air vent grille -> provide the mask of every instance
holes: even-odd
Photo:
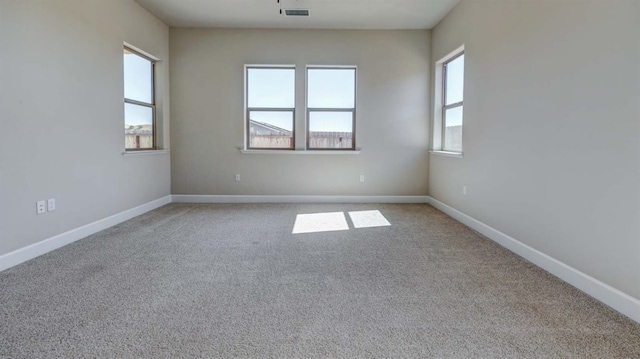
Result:
[[[283,12],[285,16],[305,17],[311,16],[310,15],[310,10],[308,9],[283,9]]]

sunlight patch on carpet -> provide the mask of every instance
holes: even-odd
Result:
[[[372,227],[391,226],[390,222],[383,216],[379,210],[371,210],[369,211],[358,211],[348,212],[352,222],[355,228],[367,228]]]
[[[333,212],[329,213],[301,214],[297,214],[293,229],[293,234],[335,231],[348,230],[349,228],[346,218],[343,212]]]

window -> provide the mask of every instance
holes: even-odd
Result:
[[[295,67],[266,67],[246,66],[246,145],[247,149],[294,149],[295,139]]]
[[[355,146],[356,90],[356,67],[307,67],[307,148],[315,150],[331,149],[354,150]]]
[[[124,104],[125,150],[152,150],[156,148],[155,137],[155,119],[156,115],[155,98],[155,61],[129,48],[125,47],[123,52],[124,72]]]
[[[442,70],[443,85],[442,94],[442,151],[462,153],[463,108],[464,72],[464,53],[461,52],[444,62]]]

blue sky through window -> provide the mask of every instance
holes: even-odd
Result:
[[[248,71],[248,107],[253,108],[295,108],[295,69],[291,68],[278,69],[272,68],[250,68]]]
[[[123,54],[124,72],[124,92],[125,98],[151,104],[153,100],[152,62],[140,56],[125,49]],[[130,104],[125,104],[125,125],[139,125],[152,124],[153,113],[151,109],[147,107]]]
[[[352,132],[353,117],[352,112],[325,112],[314,111],[310,112],[309,125],[309,130],[313,132]]]
[[[463,101],[464,81],[464,54],[463,54],[447,64],[447,68],[446,75],[447,73],[446,92],[446,105],[457,103]]]
[[[308,69],[308,108],[333,108],[347,109],[355,107],[355,69]]]
[[[153,112],[152,108],[128,103],[125,103],[125,125],[135,125],[133,126],[142,125],[151,125],[153,122]]]
[[[459,106],[446,110],[446,115],[445,117],[446,121],[445,126],[448,127],[461,126],[463,121],[463,106]]]

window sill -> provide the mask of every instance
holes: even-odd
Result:
[[[137,156],[152,155],[167,154],[171,151],[168,149],[164,149],[160,150],[151,150],[131,151],[125,151],[121,154],[126,157],[131,156]]]
[[[431,150],[433,151],[428,151],[432,154],[438,155],[441,156],[459,158],[463,158],[463,153],[455,152],[441,151]]]
[[[272,155],[272,154],[283,155],[357,155],[361,153],[361,149],[351,150],[249,150],[241,149],[241,154],[256,154],[263,155],[267,154]]]

